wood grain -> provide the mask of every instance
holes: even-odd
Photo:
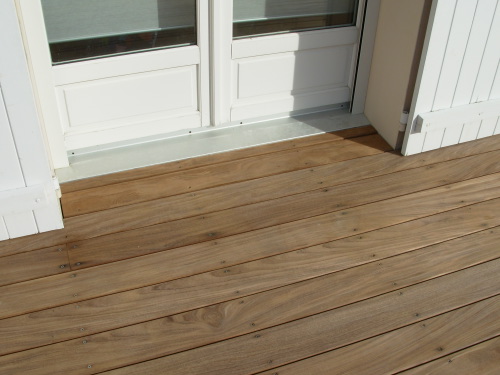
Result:
[[[189,193],[107,210],[66,219],[65,223],[68,233],[68,241],[71,242],[158,224],[187,217],[265,201],[302,193],[322,187],[329,187],[378,176],[447,161],[446,156],[450,154],[443,153],[443,158],[420,156],[408,157],[404,158],[394,153],[385,153],[374,156],[356,159],[283,174],[207,189],[194,193]]]
[[[19,282],[67,272],[69,269],[69,261],[67,252],[65,247],[53,247],[0,258],[0,286],[11,284]]]
[[[101,217],[90,214],[71,218],[65,220],[65,229],[15,239],[7,241],[0,241],[0,256],[7,256],[32,250],[54,246],[72,241],[95,237],[102,235],[129,229],[125,224],[129,221],[133,221],[132,225],[143,226],[153,225],[162,222],[160,213],[152,213],[146,208],[143,216],[139,215],[140,210],[134,211],[127,215],[126,211],[117,211]],[[477,140],[466,144],[453,146],[418,155],[407,157],[397,157],[393,164],[397,166],[397,159],[402,165],[402,169],[411,168],[482,153],[500,149],[500,135]],[[350,166],[346,165],[344,171],[348,171],[354,174],[364,168],[354,166],[349,170]],[[125,172],[130,174],[135,173],[141,178],[141,169]],[[383,163],[372,166],[376,169],[383,168]],[[363,159],[365,161],[372,160],[384,154],[373,157]],[[114,175],[106,176],[112,181]],[[81,181],[86,183],[94,179]],[[343,182],[353,181],[353,178]],[[196,163],[197,158],[191,161]],[[92,188],[92,183],[88,186]],[[126,220],[121,220],[122,216]]]
[[[111,174],[92,178],[68,182],[61,184],[61,189],[63,194],[81,190],[146,178],[158,175],[215,164],[261,155],[315,145],[327,142],[335,141],[369,135],[376,134],[375,129],[371,126],[356,127],[358,128],[349,129],[307,137],[237,150],[198,157],[136,169]]]
[[[439,365],[432,363],[423,366],[421,371],[412,370],[400,373],[399,371],[442,356],[500,334],[498,314],[500,313],[500,300],[496,297],[397,330],[359,343],[269,371],[261,374],[270,375],[277,373],[284,375],[301,375],[309,373],[320,375],[345,374],[354,374],[365,375],[397,373],[399,374],[444,375],[498,374],[498,365],[493,372],[494,365],[500,363],[498,353],[499,345],[498,340],[487,346],[480,343],[479,348],[480,352],[468,349],[464,357],[457,355],[451,355],[436,361]],[[479,357],[474,358],[478,353]]]
[[[251,241],[236,247],[232,247],[232,253],[236,248],[243,254],[247,255],[246,247],[258,252],[266,252],[267,248],[256,245],[256,241],[267,237],[267,233],[274,233],[271,239],[287,246],[287,250],[296,249],[298,238],[305,235],[307,244],[318,237],[318,232],[328,233],[330,238],[319,243],[333,240],[378,229],[385,226],[392,225],[480,202],[498,197],[500,189],[500,175],[496,174],[442,187],[366,205],[359,207],[273,227],[263,232],[250,232]],[[89,278],[90,273],[84,273],[77,277],[72,278],[68,275],[52,276],[32,282],[30,281],[0,288],[1,318],[8,317],[84,300],[108,293],[115,293],[123,289],[129,276],[125,273],[117,274],[106,268],[94,268],[93,272],[99,272],[99,278]],[[191,274],[195,274],[206,270],[195,271],[201,259],[207,259],[215,267],[220,268],[220,259],[214,259],[213,251],[222,245],[226,246],[228,242],[219,240],[207,242],[201,257],[196,257],[192,262],[188,262],[186,248],[183,249],[183,267],[174,267],[170,264],[161,271],[165,281]],[[118,285],[118,289],[113,289],[111,285]],[[29,306],[23,301],[30,299]],[[133,267],[136,263],[127,263]],[[288,236],[288,243],[283,239]],[[300,232],[294,237],[294,232]],[[231,237],[226,241],[232,241]]]
[[[195,276],[190,281],[182,280],[183,287],[178,287],[179,282],[163,286],[173,294],[165,297],[174,304],[178,299],[195,301],[200,296],[245,295],[286,285],[278,289],[165,318],[98,334],[85,336],[86,344],[82,345],[82,339],[74,340],[2,357],[0,357],[0,368],[16,362],[16,369],[24,374],[81,374],[107,370],[187,350],[267,328],[379,295],[495,259],[498,255],[496,244],[500,239],[500,230],[495,240],[482,241],[488,233],[480,233],[420,250],[320,277],[316,277],[339,269],[336,253],[328,251],[303,251],[234,267],[219,273]],[[335,285],[335,293],[325,293],[331,285]],[[46,368],[42,365],[47,362],[58,364]],[[91,362],[94,367],[90,370],[85,366]]]
[[[467,375],[471,374],[492,375],[497,375],[500,368],[500,336],[495,338],[481,343],[418,367],[401,373],[403,375]]]
[[[64,216],[68,217],[146,201],[241,181],[318,166],[335,162],[384,152],[390,150],[390,146],[377,134],[339,142],[323,143],[318,145],[243,159],[217,164],[213,164],[199,168],[120,183],[64,194],[61,200]]]
[[[266,370],[362,340],[466,306],[460,311],[453,312],[438,322],[450,321],[455,323],[456,330],[467,322],[477,327],[473,332],[483,339],[494,336],[500,328],[500,322],[497,318],[500,296],[470,306],[466,305],[494,296],[498,293],[498,286],[495,280],[498,269],[498,261],[492,262],[383,295],[310,317],[235,338],[173,355],[107,372],[111,375],[134,374],[163,374],[188,375],[229,373],[235,375],[244,375]],[[456,289],[450,290],[449,285],[455,285]]]
[[[322,155],[304,150],[361,141],[352,148],[371,149],[362,136],[345,141],[305,140],[301,147],[290,143],[274,153],[271,144],[250,154],[219,155],[206,165],[202,158],[152,176],[146,170],[139,180],[176,175],[179,182],[195,173],[224,165],[249,166],[251,173],[243,169],[229,173],[228,183],[68,218],[66,230],[0,244],[0,297],[0,374],[11,374],[176,373],[248,374],[261,372],[332,373],[332,369],[344,373],[391,373],[428,367],[499,335],[499,296],[500,190],[500,144],[489,139],[407,158],[387,152],[330,162],[331,149]],[[300,158],[283,161],[286,168],[295,165],[300,169],[282,170],[266,175],[258,160],[280,160],[277,155],[292,154],[297,150],[321,165],[302,168]],[[53,269],[57,262],[70,255],[89,254],[89,264],[71,265],[79,270]],[[428,333],[420,325],[442,318]],[[490,365],[480,358],[470,369],[485,368]],[[108,257],[111,263],[95,265]],[[105,189],[125,182],[117,180]]]
[[[0,343],[0,354],[52,343],[148,320],[220,302],[234,297],[233,291],[238,289],[240,298],[247,293],[262,291],[250,285],[235,287],[224,294],[217,293],[213,295],[195,292],[174,304],[171,296],[157,299],[158,294],[170,293],[168,286],[183,293],[182,280],[92,300],[8,319],[0,320],[0,334],[5,340]],[[306,262],[308,258],[314,262],[314,255],[325,262],[325,267],[312,266],[299,268],[297,277],[304,279],[386,258],[485,229],[500,224],[500,218],[494,214],[500,207],[500,199],[452,211],[328,243],[303,249],[296,253],[290,253],[256,261],[257,268],[262,262],[264,269],[277,262],[284,270],[288,259]],[[234,244],[214,250],[214,254],[207,256],[205,251],[189,253],[180,251],[177,258],[140,257],[132,263],[125,263],[113,270],[108,266],[76,272],[76,278],[62,278],[61,282],[80,282],[79,291],[86,283],[88,288],[100,288],[101,293],[123,288],[128,289],[159,280],[165,279],[165,264],[169,264],[172,271],[182,269],[184,264],[191,264],[206,259],[206,268],[214,268],[213,275],[235,275],[236,271],[224,273],[222,267],[234,267],[251,257],[247,254],[265,248],[267,253],[262,252],[254,258],[286,251],[288,244],[279,242],[258,244],[243,240],[240,245]],[[498,242],[498,228],[468,238],[481,241],[483,247],[491,245],[495,249]],[[211,274],[199,277],[202,285]],[[437,247],[447,254],[446,243]],[[266,306],[274,306],[272,312],[277,309],[269,299]],[[240,246],[242,251],[235,255],[234,249]],[[408,236],[407,233],[423,233],[417,236]],[[359,285],[369,290],[364,284],[352,283],[350,285]],[[57,288],[53,283],[48,288]],[[222,288],[226,281],[222,278]],[[469,257],[476,256],[473,251]],[[175,275],[181,277],[182,271]],[[95,280],[104,280],[100,284]]]
[[[390,198],[486,175],[500,171],[500,151],[495,152],[375,177],[334,187],[325,187],[321,189],[249,205],[236,207],[218,212],[207,213],[152,226],[108,235],[86,240],[69,243],[69,255],[73,269],[79,269],[202,242],[215,240],[245,232],[252,231],[341,210]],[[169,210],[174,216],[176,212],[195,213],[205,206],[199,201],[195,201],[194,211],[190,211],[189,200],[183,200],[179,205],[172,204]],[[227,200],[236,203],[240,198],[239,190],[234,190],[233,194],[225,193]],[[211,200],[211,195],[204,195],[205,200]],[[286,185],[281,185],[282,189],[286,190]],[[365,190],[368,194],[358,194]]]

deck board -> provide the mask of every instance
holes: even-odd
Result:
[[[0,258],[0,287],[6,285],[13,284],[24,281],[35,279],[66,272],[70,267],[67,251],[61,247],[58,246],[50,248],[46,248],[31,252],[18,254]]]
[[[236,207],[308,192],[320,188],[331,187],[420,167],[432,165],[438,163],[435,159],[430,160],[411,158],[402,159],[393,153],[386,153],[369,158],[361,158],[305,170],[277,175],[200,191],[195,193],[181,194],[176,196],[103,211],[97,213],[68,218],[66,222],[66,228],[71,233],[67,241],[77,241],[133,229],[146,227],[205,213],[225,210]],[[491,155],[497,157],[497,153]]]
[[[126,325],[139,323],[140,319],[149,320],[195,308],[219,303],[232,296],[230,291],[227,296],[218,294],[216,300],[207,295],[197,293],[198,297],[194,299],[185,299],[174,304],[172,298],[162,298],[161,301],[147,293],[126,292],[124,293],[79,303],[76,309],[74,304],[9,319],[0,320],[0,332],[5,341],[0,344],[0,353],[6,353],[52,343]],[[398,225],[388,227],[368,233],[299,250],[301,254],[313,254],[329,264],[335,263],[335,267],[328,271],[333,272],[394,256],[410,251],[440,243],[446,244],[451,239],[489,229],[493,229],[493,237],[497,231],[494,226],[500,226],[500,217],[491,213],[500,209],[500,199],[489,201]],[[108,285],[108,293],[118,287],[132,289],[134,285],[144,285],[144,277],[151,282],[164,280],[164,264],[171,264],[173,269],[181,268],[183,264],[190,263],[197,258],[196,254],[191,258],[183,257],[181,252],[179,259],[165,257],[160,259],[160,254],[142,258],[142,262],[115,264],[116,269],[107,271],[103,266],[74,273],[81,279],[106,281],[102,285]],[[234,266],[243,262],[239,259],[230,259],[232,246],[230,247],[224,262],[217,264],[217,268]],[[324,268],[314,268],[308,273],[301,271],[302,277],[317,277],[325,273]],[[294,253],[287,253],[291,255],[277,255],[274,259],[281,260],[281,267],[288,257],[294,258]],[[407,237],[406,233],[411,233],[425,231],[425,235]],[[103,278],[108,274],[126,276],[117,280],[116,277]],[[263,265],[273,261],[273,258],[262,259]],[[239,289],[239,298],[247,295]],[[161,290],[169,290],[166,284]],[[81,326],[85,327],[85,331],[80,331]],[[137,314],[140,318],[134,318]]]
[[[371,135],[341,142],[332,142],[270,154],[265,154],[259,157],[242,159],[204,167],[141,179],[95,188],[65,194],[62,199],[64,216],[68,217],[141,202],[222,185],[236,182],[328,164],[333,162],[347,160],[359,157],[378,154],[390,150],[390,146],[378,135]]]
[[[472,157],[394,173],[354,182],[333,188],[329,186],[295,195],[214,212],[199,212],[195,215],[153,226],[131,230],[126,233],[118,233],[70,243],[69,254],[73,270],[129,258],[235,235],[244,232],[252,231],[352,208],[358,206],[411,194],[420,191],[500,172],[500,151]],[[239,198],[238,190],[233,190],[228,196]],[[282,185],[284,192],[287,185]],[[367,194],[359,194],[364,190]]]
[[[251,248],[247,252],[244,245],[237,247],[237,251],[244,255],[244,261],[249,261],[248,255],[254,251],[261,252],[270,250],[255,243],[261,238],[282,242],[285,235],[299,233],[306,237],[305,241],[321,243],[378,229],[383,226],[393,225],[421,217],[438,213],[491,199],[497,196],[500,189],[500,173],[415,193],[315,217],[275,226],[258,231],[247,232],[247,237],[252,236],[253,242],[245,238],[246,246]],[[0,288],[0,302],[2,306],[0,318],[8,317],[76,302],[103,295],[103,289],[108,293],[117,293],[119,289],[111,290],[110,285],[120,287],[129,275],[121,273],[103,272],[99,278],[89,278],[86,272],[73,278],[68,274],[57,275],[7,286]],[[169,280],[195,273],[208,271],[199,267],[204,265],[197,256],[192,262],[194,266],[174,267],[164,268],[162,275]],[[205,257],[212,268],[221,268],[220,260],[213,260],[214,250],[220,247],[227,248],[225,239],[233,240],[231,236],[216,241],[202,242],[200,245],[211,250],[205,250]],[[121,252],[124,246],[129,246],[133,240],[142,243],[142,239],[128,232],[123,234],[127,238],[117,250]],[[183,226],[173,229],[175,235],[168,234],[180,242],[179,233],[174,230],[191,229]],[[327,238],[318,242],[320,227]],[[181,259],[185,262],[188,251],[182,249]],[[293,246],[296,240],[293,235],[288,241]],[[206,228],[201,228],[206,237]],[[234,252],[235,247],[231,246],[230,252]],[[26,304],[24,300],[30,300],[30,305]],[[110,247],[105,251],[111,251]],[[134,244],[131,249],[135,250]]]
[[[65,230],[0,243],[0,373],[5,374],[257,374],[335,374],[436,373],[492,372],[497,364],[487,356],[499,349],[500,293],[500,140],[498,136],[406,158],[390,151],[371,127],[203,157],[72,183],[63,188],[63,210],[77,215],[65,219]],[[121,195],[98,201],[93,197],[117,192]],[[194,189],[185,183],[200,181]]]
[[[500,328],[497,314],[491,313],[500,307],[500,300],[497,296],[423,321],[368,340],[290,365],[273,369],[272,371],[260,373],[267,375],[277,374],[286,375],[300,375],[310,373],[325,375],[330,375],[333,368],[338,373],[346,373],[363,375],[382,374],[392,374],[413,366],[430,359],[434,359],[465,347],[488,339],[497,334]],[[468,370],[453,365],[454,372],[447,372],[454,375],[463,374],[469,375],[473,374],[482,375],[487,374],[479,368],[477,372]],[[427,375],[431,374],[426,367],[421,374]],[[488,362],[499,363],[491,357]],[[440,375],[447,373],[440,370],[436,373]]]
[[[401,373],[403,375],[467,375],[471,374],[492,375],[497,375],[500,367],[500,336],[493,339],[481,343],[418,367]]]
[[[316,315],[308,319],[301,319],[228,340],[109,372],[109,374],[140,374],[155,373],[185,375],[225,373],[239,375],[244,375],[266,370],[291,362],[375,336],[470,304],[496,295],[498,291],[495,275],[498,269],[498,262],[460,272],[387,294]],[[453,321],[456,329],[464,324],[464,315],[476,324],[475,332],[483,333],[480,327],[487,331],[485,335],[493,335],[500,330],[500,323],[490,307],[498,308],[500,301],[498,297],[465,309],[470,313],[457,312],[457,316]],[[449,291],[449,283],[453,283],[457,288]],[[448,321],[448,317],[443,317],[443,321]]]
[[[58,371],[75,374],[89,361],[100,365],[98,370],[111,369],[127,365],[143,359],[151,359],[202,346],[295,320],[422,282],[496,259],[498,255],[496,245],[500,238],[498,229],[492,237],[489,232],[481,232],[464,239],[452,241],[422,250],[370,263],[330,274],[339,269],[336,256],[305,251],[230,268],[230,275],[223,272],[195,276],[181,282],[190,286],[179,289],[172,285],[164,288],[175,292],[166,297],[174,304],[179,300],[190,300],[193,304],[200,294],[207,300],[219,298],[224,294],[229,298],[238,291],[237,295],[246,297],[184,313],[99,334],[89,335],[83,338],[0,358],[0,367],[12,362],[23,363],[25,367],[17,367],[24,374],[39,374],[38,369],[51,357],[58,362]],[[335,285],[336,294],[324,295],[331,285]],[[314,267],[315,259],[321,264],[322,268]],[[298,282],[290,287],[282,285]],[[491,237],[484,241],[484,236]]]

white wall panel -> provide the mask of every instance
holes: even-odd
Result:
[[[497,113],[489,118],[484,116],[470,122],[460,121],[459,117],[451,122],[443,119],[447,126],[437,126],[433,129],[419,129],[416,119],[439,110],[450,110],[450,118],[454,118],[455,108],[459,111],[469,107],[472,115],[475,109],[473,103],[492,101],[498,98],[497,89],[497,73],[500,56],[500,14],[499,0],[435,0],[432,12],[411,113],[403,153],[409,155],[493,135],[498,119]]]

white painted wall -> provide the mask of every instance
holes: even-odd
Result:
[[[500,0],[435,0],[431,12],[431,20],[427,34],[410,116],[410,120],[403,149],[405,155],[415,154],[500,133],[500,108],[497,101],[500,97]],[[483,103],[480,107],[475,103]]]
[[[58,198],[52,180],[52,173],[45,149],[29,75],[15,7],[13,0],[0,1],[0,51],[9,51],[0,55],[0,241],[12,238],[63,228],[62,216]]]

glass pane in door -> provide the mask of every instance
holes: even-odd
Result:
[[[281,33],[347,26],[355,25],[358,4],[359,0],[234,0],[233,21],[233,38]]]
[[[52,59],[54,64],[136,52],[190,45],[197,43],[196,23],[196,0],[41,0],[46,28]]]

